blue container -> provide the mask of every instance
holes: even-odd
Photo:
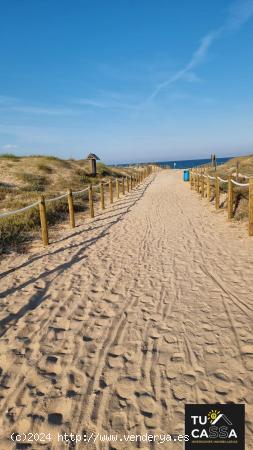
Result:
[[[189,181],[189,176],[190,178],[189,171],[190,170],[184,170],[183,175],[183,180],[185,181]]]

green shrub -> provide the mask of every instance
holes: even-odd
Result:
[[[103,163],[97,163],[97,173],[102,176],[111,175],[112,171]]]
[[[14,161],[19,161],[20,159],[19,157],[14,154],[10,153],[2,153],[4,154],[0,154],[0,158],[9,159],[13,160]]]
[[[90,179],[85,170],[81,169],[76,169],[76,174],[78,177],[78,182],[81,184],[86,184],[90,182]]]
[[[33,229],[38,228],[40,222],[38,208],[33,208],[25,212],[18,214],[5,218],[0,219],[0,253],[5,251],[9,248],[16,248],[28,240],[29,232]]]
[[[57,157],[53,156],[45,156],[44,159],[50,161],[54,161],[56,162],[63,167],[70,167],[70,165],[69,161],[61,159]]]
[[[38,158],[44,160],[45,162],[48,161],[55,162],[62,166],[63,167],[69,167],[70,165],[69,161],[67,160],[59,159],[61,158],[54,156],[50,155],[46,155],[48,156],[37,154],[39,155],[33,154],[28,156],[30,157],[28,158]]]
[[[25,190],[41,192],[45,190],[45,187],[48,183],[47,178],[44,176],[37,174],[33,174],[24,172],[24,173],[19,174],[19,178],[26,183],[28,184],[25,188]]]
[[[3,253],[10,249],[23,250],[24,248],[32,238],[32,233],[40,230],[39,206],[35,206],[35,207],[24,212],[0,219],[0,253]],[[48,226],[59,223],[63,220],[68,218],[68,209],[67,198],[54,202],[46,204]],[[87,192],[85,195],[75,198],[74,202],[75,212],[82,211],[87,207]],[[21,202],[12,206],[12,209],[18,209],[26,205]],[[31,199],[32,202],[35,199]]]
[[[50,173],[54,172],[53,171],[53,169],[49,166],[43,163],[38,163],[37,167],[38,169],[39,170],[49,174]]]
[[[5,199],[7,195],[8,194],[12,193],[12,189],[3,185],[0,182],[0,199],[1,201]]]

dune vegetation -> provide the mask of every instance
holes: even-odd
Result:
[[[87,160],[65,160],[52,156],[37,156],[19,157],[12,154],[2,154],[0,157],[0,212],[4,212],[21,208],[30,204],[38,200],[41,195],[50,198],[65,193],[68,189],[77,190],[81,189],[90,183],[97,184],[108,177],[122,177],[136,169],[109,167],[99,161],[97,164],[97,177],[90,176],[89,164]],[[38,236],[40,224],[38,208],[33,208],[25,212],[8,217],[0,219],[0,253],[15,249],[16,250],[24,250],[31,238]],[[55,224],[68,218],[68,208],[66,199],[47,204],[47,216],[49,225]],[[75,197],[75,209],[77,212],[87,210],[87,196]]]
[[[245,156],[237,157],[231,159],[224,164],[217,166],[216,171],[213,167],[208,169],[208,173],[213,176],[216,175],[223,179],[227,179],[230,175],[237,181],[244,184],[249,182],[249,178],[253,177],[253,155],[249,155]],[[247,220],[248,216],[248,204],[249,190],[244,187],[234,186],[233,193],[234,191],[234,220],[241,221]],[[227,206],[227,183],[220,183],[221,201],[220,209],[225,209]]]

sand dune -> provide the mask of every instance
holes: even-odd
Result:
[[[91,221],[65,234],[59,242],[36,254],[11,257],[1,263],[0,324],[0,449],[19,448],[9,440],[12,432],[50,433],[53,441],[32,443],[29,448],[59,449],[68,447],[56,439],[57,433],[83,433],[92,436],[90,442],[78,444],[76,448],[103,449],[126,449],[137,448],[137,443],[94,441],[94,435],[161,433],[169,434],[184,433],[184,403],[246,402],[247,424],[247,448],[252,450],[253,384],[253,339],[252,335],[253,313],[253,241],[242,228],[227,223],[224,213],[217,213],[182,181],[180,173],[163,171],[145,181],[145,185],[133,191]],[[183,448],[182,443],[166,443],[151,448],[173,449]],[[150,448],[148,443],[141,443],[141,449]]]

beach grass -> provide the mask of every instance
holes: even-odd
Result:
[[[42,194],[47,198],[51,198],[65,193],[68,189],[77,190],[84,189],[89,183],[98,184],[101,180],[105,180],[109,177],[121,177],[133,172],[133,169],[115,167],[111,168],[100,162],[97,163],[97,177],[90,176],[89,165],[86,160],[63,160],[54,156],[33,155],[28,157],[18,157],[12,154],[2,154],[0,157],[0,212],[4,212],[19,209],[32,203],[38,200]],[[0,253],[15,249],[16,250],[24,251],[29,242],[35,237],[38,237],[40,225],[38,206],[22,213],[5,218],[0,219]],[[66,199],[47,204],[47,217],[49,225],[53,225],[61,222],[67,220],[68,214],[68,208]],[[85,193],[81,198],[75,197],[75,212],[85,211],[87,207],[87,197]]]

